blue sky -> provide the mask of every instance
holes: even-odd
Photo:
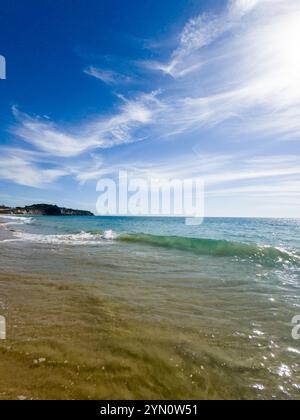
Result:
[[[300,5],[299,0],[100,0],[34,0],[20,1],[2,0],[0,18],[0,54],[6,58],[7,80],[0,80],[0,203],[18,205],[46,202],[94,210],[97,198],[96,185],[101,176],[115,175],[121,168],[139,176],[152,176],[165,179],[198,177],[205,180],[207,216],[224,216],[299,217],[300,193],[300,160],[299,151],[300,129]]]

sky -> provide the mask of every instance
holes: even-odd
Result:
[[[142,0],[1,0],[0,23],[0,54],[6,61],[6,80],[0,80],[0,204],[21,205],[36,203],[52,203],[68,207],[94,210],[99,194],[96,190],[97,181],[104,177],[115,177],[119,170],[128,170],[133,176],[172,179],[200,178],[205,182],[205,212],[207,216],[250,217],[299,217],[300,201],[300,47],[300,0]]]

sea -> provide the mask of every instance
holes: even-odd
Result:
[[[201,225],[189,226],[180,218],[82,217],[30,217],[0,216],[0,315],[6,318],[7,339],[0,341],[0,399],[286,399],[300,399],[300,315],[300,219],[206,218]]]

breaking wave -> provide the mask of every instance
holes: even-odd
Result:
[[[123,242],[144,244],[156,247],[161,247],[169,249],[173,249],[192,252],[199,255],[205,255],[219,257],[236,257],[240,259],[251,259],[265,265],[269,265],[289,263],[300,265],[300,256],[287,250],[268,246],[261,246],[254,244],[249,244],[234,242],[223,240],[203,239],[169,236],[161,236],[145,234],[128,234],[124,235],[120,235],[118,239]]]
[[[222,240],[195,238],[180,237],[176,236],[162,236],[147,234],[118,234],[112,230],[107,230],[103,232],[87,232],[83,231],[75,234],[46,235],[21,232],[14,232],[14,238],[8,241],[22,241],[56,245],[99,245],[114,241],[121,243],[129,243],[140,244],[174,250],[179,250],[193,253],[199,255],[204,255],[216,257],[226,257],[237,258],[240,260],[250,260],[263,265],[272,266],[287,264],[292,264],[300,268],[300,255],[289,251],[285,249],[268,246],[262,246],[255,244],[249,244]]]
[[[33,234],[22,232],[15,232],[14,234],[15,240],[47,244],[58,245],[62,244],[65,245],[96,245],[103,242],[112,240],[116,238],[116,235],[113,231],[109,230],[99,234],[95,234],[83,232],[76,234],[54,235],[49,235]]]

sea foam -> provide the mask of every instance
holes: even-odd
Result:
[[[4,224],[7,225],[25,224],[29,224],[32,223],[33,219],[32,217],[17,216],[5,215],[0,215],[0,219],[4,219]],[[10,222],[5,222],[7,220]]]
[[[117,234],[111,230],[108,230],[103,233],[95,234],[87,232],[81,232],[77,234],[51,235],[33,234],[22,232],[14,232],[14,236],[15,240],[27,242],[31,242],[47,244],[56,245],[98,245],[102,243],[111,241],[117,237]]]

